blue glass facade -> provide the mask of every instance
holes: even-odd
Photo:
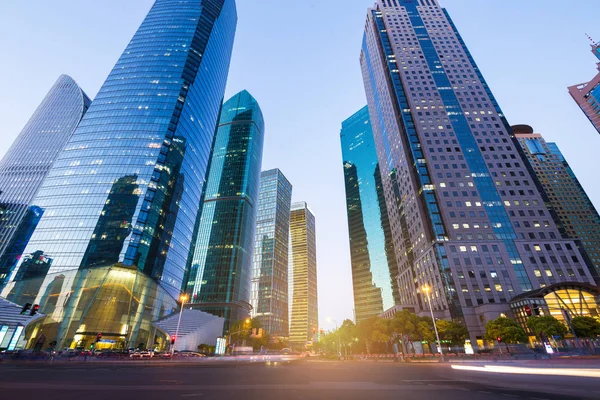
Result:
[[[83,322],[75,317],[88,279],[94,269],[116,265],[138,271],[160,285],[162,291],[177,299],[181,291],[221,104],[223,98],[237,22],[235,0],[157,0],[104,83],[92,105],[54,164],[36,197],[35,204],[45,211],[25,250],[26,255],[40,250],[52,263],[47,273],[55,275],[72,271],[80,271],[63,283],[72,287],[58,334],[58,342],[68,341]],[[146,321],[126,325],[133,341]],[[152,307],[143,295],[138,304],[127,311],[135,314],[138,307]],[[103,330],[107,332],[117,329],[110,325]],[[40,294],[49,282],[43,281]]]
[[[355,315],[357,322],[380,314],[399,303],[397,280],[398,269],[383,191],[382,182],[368,110],[366,106],[342,123],[341,140],[344,170],[353,282]]]
[[[259,194],[259,187],[264,135],[264,122],[261,110],[255,99],[246,91],[242,91],[224,103],[222,107],[220,120],[217,130],[208,174],[191,262],[190,274],[186,291],[195,307],[225,318],[225,329],[229,328],[229,323],[245,318],[250,312],[250,284],[252,272],[252,262]]]
[[[289,337],[288,306],[288,251],[290,211],[292,192],[292,185],[278,168],[261,172],[256,232],[255,236],[251,290],[252,318],[258,318],[265,332],[274,337]]]
[[[555,220],[561,231],[563,237],[575,239],[581,251],[585,253],[593,274],[600,277],[600,216],[572,169],[560,150],[556,143],[546,142],[541,134],[534,133],[533,129],[525,124],[513,127],[516,138],[522,147],[527,159],[546,195]]]
[[[34,230],[43,214],[44,210],[32,202],[50,168],[77,127],[92,102],[71,77],[62,74],[58,79],[4,157],[0,163],[0,289],[10,277]]]

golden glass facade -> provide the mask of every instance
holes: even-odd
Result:
[[[42,348],[53,347],[60,349],[65,347],[76,348],[113,348],[117,349],[165,347],[165,338],[151,326],[152,322],[177,311],[177,301],[152,279],[134,268],[116,265],[108,268],[83,269],[47,275],[10,283],[5,287],[0,295],[17,304],[31,303],[40,305],[39,313],[46,315],[45,319],[27,334],[28,348]],[[96,343],[96,337],[101,333],[102,337],[100,342]]]
[[[567,325],[565,318],[566,313],[572,318],[580,316],[600,318],[600,289],[599,287],[581,283],[563,283],[554,285],[521,295],[511,301],[511,307],[516,320],[527,330],[527,319],[533,316],[538,316],[550,315]]]
[[[313,331],[318,331],[318,311],[317,278],[315,217],[305,202],[292,203],[290,217],[289,273],[289,316],[290,320],[289,341],[292,345],[303,346],[313,339]]]

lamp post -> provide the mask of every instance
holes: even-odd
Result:
[[[172,346],[171,353],[173,356],[175,349],[175,348],[178,338],[178,334],[180,326],[182,315],[184,305],[188,298],[186,294],[182,294],[180,297],[181,305],[181,307],[177,325],[176,329],[175,340],[175,341]]]
[[[235,332],[230,332],[228,336],[228,344],[231,345],[231,336],[237,334],[244,332],[246,332],[249,330],[246,328],[242,329]],[[246,318],[243,326],[250,325],[252,321],[251,320],[250,318]],[[232,352],[233,354],[233,349]]]
[[[429,305],[431,316],[433,321],[434,329],[436,337],[438,344],[438,348],[441,354],[441,360],[444,361],[444,355],[443,350],[439,336],[439,333],[438,333],[436,321],[433,311],[430,295],[431,288],[426,285],[422,287],[422,291],[426,293],[427,298]]]

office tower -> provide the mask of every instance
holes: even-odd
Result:
[[[303,349],[307,342],[312,341],[318,328],[317,270],[315,217],[305,201],[291,204],[290,221],[289,264],[288,280],[289,302],[289,343]]]
[[[568,89],[572,97],[579,106],[595,128],[600,134],[600,73],[598,73],[591,81],[570,87]],[[592,44],[592,53],[600,60],[600,42]],[[600,71],[600,63],[598,63],[598,68]]]
[[[226,83],[237,21],[235,0],[157,0],[117,62],[86,114],[58,157],[37,195],[34,203],[45,211],[24,252],[25,256],[41,251],[52,262],[45,277],[38,279],[39,291],[33,295],[43,311],[51,314],[44,321],[43,334],[47,341],[56,341],[58,347],[81,345],[89,347],[99,331],[116,346],[154,346],[156,338],[150,323],[172,312],[181,291],[215,132]],[[2,294],[18,293],[24,282],[11,282]],[[20,303],[22,298],[11,294],[10,300]]]
[[[250,314],[250,290],[253,250],[257,213],[264,133],[264,120],[258,102],[245,90],[234,96],[223,104],[203,198],[203,203],[192,257],[190,275],[186,291],[190,294],[191,302],[196,308],[225,318],[225,330],[229,328],[229,324],[245,318]]]
[[[2,211],[0,218],[0,289],[11,274],[44,210],[32,203],[34,197],[58,155],[75,130],[92,102],[72,78],[66,75],[61,75],[51,89],[0,162],[0,207]]]
[[[397,281],[398,270],[383,191],[382,182],[368,109],[364,107],[342,123],[341,138],[345,183],[353,284],[356,322],[378,315],[399,303]]]
[[[392,233],[399,268],[398,283],[401,305],[415,305],[421,312],[430,308],[422,288],[430,287],[432,306],[438,317],[464,319],[473,341],[482,339],[485,321],[511,311],[508,303],[514,296],[564,280],[593,283],[593,279],[573,241],[562,238],[520,153],[520,146],[511,138],[509,126],[490,89],[446,10],[441,8],[437,0],[379,0],[369,11],[360,59]],[[544,274],[537,273],[543,260],[558,259],[557,263],[544,265]],[[573,276],[561,277],[565,270],[573,271]]]
[[[527,159],[545,193],[556,223],[564,238],[574,239],[586,254],[593,270],[593,275],[600,275],[600,216],[566,160],[555,143],[546,142],[542,135],[534,132],[532,127],[525,125],[513,126],[514,135],[523,149]]]
[[[256,231],[254,242],[254,249],[251,291],[252,318],[258,318],[265,332],[274,337],[288,337],[289,333],[288,308],[288,250],[290,213],[292,190],[292,185],[278,168],[261,172]]]

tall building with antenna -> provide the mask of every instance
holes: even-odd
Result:
[[[574,100],[576,102],[595,128],[600,134],[600,72],[591,80],[591,81],[572,86],[568,88],[570,94]],[[592,53],[600,60],[600,42],[595,42],[588,34],[588,38],[591,42]],[[600,71],[600,63],[598,63],[598,70]]]

